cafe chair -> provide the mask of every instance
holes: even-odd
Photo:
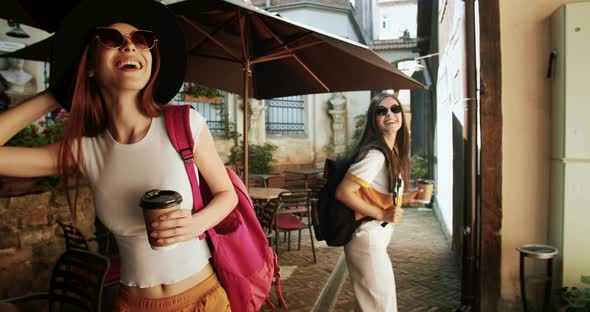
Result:
[[[68,249],[59,257],[54,267],[50,280],[50,284],[48,292],[42,292],[11,298],[0,300],[4,304],[14,305],[16,306],[33,301],[45,300],[47,303],[48,312],[83,311],[101,312],[101,301],[105,277],[110,265],[109,259],[102,255],[84,250],[78,249]]]
[[[110,262],[110,267],[105,279],[105,286],[108,287],[118,285],[120,278],[120,258],[117,253],[113,252],[114,248],[112,247],[115,243],[111,242],[112,238],[112,234],[108,233],[103,237],[94,237],[86,238],[82,232],[76,227],[70,224],[66,224],[60,221],[57,221],[64,234],[66,250],[73,249],[78,249],[90,251],[89,242],[94,241],[98,241],[101,239],[108,241],[102,244],[105,248],[99,248],[99,252],[109,258]]]
[[[285,174],[284,187],[290,190],[305,189],[305,179],[302,175],[296,174]]]
[[[311,192],[309,189],[302,189],[283,192],[279,195],[277,199],[269,202],[268,207],[275,206],[273,222],[275,249],[278,255],[278,241],[280,231],[288,234],[288,250],[290,250],[291,239],[290,234],[293,231],[298,231],[298,250],[301,246],[301,231],[307,229],[310,234],[310,239],[313,257],[313,263],[316,263],[316,259],[312,226],[310,206]]]
[[[273,237],[275,212],[276,212],[277,205],[272,205],[266,204],[268,205],[259,205],[256,210],[256,214],[259,221],[269,243],[269,245],[272,245]]]
[[[267,178],[267,186],[270,188],[283,188],[285,185],[285,176],[284,174],[280,174],[282,175],[271,176]]]
[[[265,187],[265,183],[263,178],[254,176],[249,176],[248,183],[248,187]]]

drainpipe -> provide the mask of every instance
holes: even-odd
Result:
[[[464,166],[466,175],[465,180],[465,207],[463,237],[462,287],[462,296],[461,301],[465,311],[480,311],[479,302],[480,295],[479,290],[478,250],[480,234],[478,225],[479,215],[477,189],[478,166],[477,161],[477,118],[478,114],[477,95],[476,49],[475,30],[475,0],[465,0],[466,52],[467,96],[465,115],[464,138],[466,142],[465,151],[465,161]]]

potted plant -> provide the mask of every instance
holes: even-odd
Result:
[[[221,93],[217,89],[189,82],[185,84],[184,90],[182,92],[184,101],[190,102],[203,103],[209,103],[218,104],[222,102]]]
[[[273,153],[278,147],[270,143],[266,143],[263,145],[249,145],[248,147],[249,173],[267,174],[272,172],[277,161],[273,157]],[[240,145],[236,145],[231,148],[228,164],[233,165],[241,165],[243,162],[243,152],[242,150],[243,142],[240,142]]]
[[[567,312],[590,311],[590,287],[579,288],[575,287],[564,287],[561,291],[561,296],[563,303],[564,303],[560,309],[560,311]],[[590,285],[590,276],[582,276],[581,280],[583,284]]]

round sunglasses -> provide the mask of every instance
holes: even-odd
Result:
[[[375,110],[375,114],[378,116],[383,116],[387,115],[390,110],[393,114],[401,113],[402,111],[402,109],[400,105],[392,105],[389,109],[383,106],[378,106]]]
[[[135,47],[141,50],[149,50],[153,48],[157,43],[157,39],[154,33],[150,31],[144,30],[138,30],[133,32],[128,35],[124,35],[119,31],[115,29],[106,27],[96,27],[96,37],[105,47],[113,49],[117,49],[123,46],[125,42],[125,37],[128,37]]]

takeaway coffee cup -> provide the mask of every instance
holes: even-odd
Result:
[[[433,188],[434,182],[431,180],[423,179],[421,179],[417,181],[417,187],[423,191],[418,195],[418,197],[417,201],[418,201],[425,204],[429,204],[431,200],[433,192]]]
[[[183,200],[181,195],[177,192],[170,190],[161,190],[155,189],[146,192],[142,197],[140,201],[140,206],[143,211],[149,243],[153,249],[158,251],[171,249],[177,246],[174,244],[161,244],[157,242],[157,238],[152,237],[149,235],[153,230],[151,225],[154,221],[158,221],[159,216],[163,214],[168,213],[175,210],[180,209],[180,204]]]

